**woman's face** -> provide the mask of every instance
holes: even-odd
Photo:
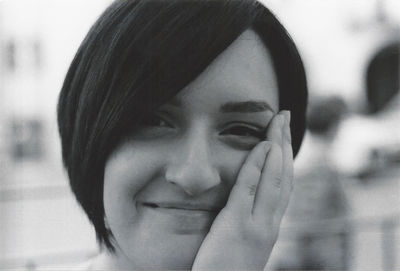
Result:
[[[272,118],[278,111],[278,88],[270,54],[256,33],[248,29],[233,43],[195,80],[168,102],[147,118],[140,129],[132,135],[112,153],[106,163],[104,181],[104,204],[106,220],[115,238],[116,244],[116,259],[121,267],[148,269],[190,269],[198,249],[206,235],[214,219],[226,202],[237,175],[248,153],[260,141],[264,139],[265,129]]]

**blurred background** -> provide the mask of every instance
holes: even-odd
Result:
[[[308,113],[308,130],[300,153],[295,163],[295,189],[284,220],[279,240],[269,263],[271,270],[400,270],[400,97],[399,92],[400,0],[263,0],[287,28],[298,46],[306,67],[310,93],[310,107]],[[96,255],[98,250],[93,229],[71,194],[61,160],[56,121],[56,101],[67,69],[81,41],[96,18],[111,0],[0,0],[0,270],[34,270],[67,268]]]

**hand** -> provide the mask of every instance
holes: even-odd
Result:
[[[239,172],[236,183],[233,187],[226,205],[217,216],[213,223],[196,256],[192,270],[263,270],[265,267],[278,235],[281,220],[288,204],[293,184],[293,158],[289,128],[290,114],[287,110],[276,115],[271,122],[267,132],[268,141],[261,142],[251,151]]]

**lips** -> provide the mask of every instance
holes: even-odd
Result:
[[[223,208],[218,205],[213,205],[201,202],[175,201],[159,201],[153,200],[149,201],[145,200],[146,201],[136,201],[136,210],[140,213],[144,220],[152,221],[151,222],[149,227],[156,227],[161,231],[168,231],[174,234],[183,235],[202,234],[202,235],[208,232],[214,220],[221,210]]]
[[[166,209],[179,211],[179,210],[183,211],[204,212],[216,213],[220,211],[223,207],[202,203],[180,202],[141,202],[141,206],[142,205],[149,208],[156,209]]]

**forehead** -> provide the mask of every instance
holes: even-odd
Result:
[[[256,32],[252,30],[246,30],[224,51],[192,82],[180,92],[175,98],[191,108],[195,108],[205,104],[211,107],[216,107],[226,102],[237,102],[254,100],[267,102],[274,111],[278,112],[278,87],[270,53]]]

